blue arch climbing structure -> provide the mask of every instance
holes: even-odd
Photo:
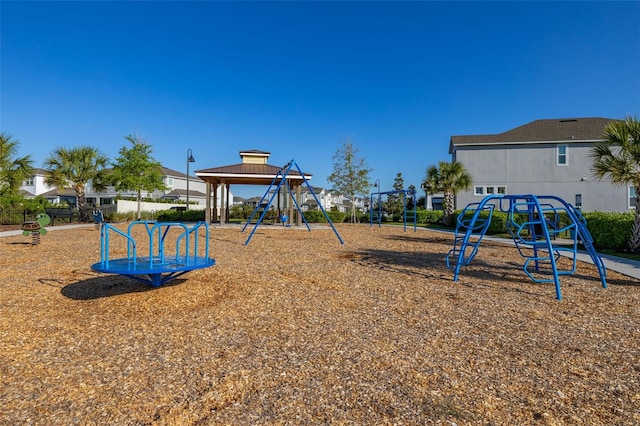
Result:
[[[582,242],[585,250],[590,256],[598,271],[603,289],[607,287],[605,265],[595,249],[592,237],[586,226],[586,221],[582,215],[575,207],[556,196],[527,194],[515,195],[496,195],[486,196],[482,201],[467,205],[457,217],[453,249],[448,252],[446,260],[448,268],[455,270],[453,280],[457,282],[462,266],[468,265],[476,255],[481,242],[491,223],[493,213],[496,208],[507,213],[507,228],[521,256],[526,259],[522,267],[525,274],[535,282],[551,282],[555,283],[556,299],[561,300],[560,276],[575,273],[577,261],[578,241]],[[563,252],[571,255],[572,263],[569,269],[559,269],[557,261]],[[572,236],[572,242],[570,246],[554,244],[556,238],[560,233]],[[552,278],[546,278],[538,273],[546,267]],[[561,227],[559,217],[564,213],[569,220]]]

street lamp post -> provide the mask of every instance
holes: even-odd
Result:
[[[377,208],[378,211],[377,220],[380,227],[381,221],[382,210],[381,205],[381,197],[380,193],[381,191],[381,187],[380,180],[376,179],[374,184],[374,188],[376,188],[378,193]],[[371,200],[372,205],[373,204],[373,200]]]
[[[189,163],[195,162],[195,160],[192,154],[192,150],[188,148],[187,153],[187,176],[186,197],[186,210],[190,209],[189,208],[189,179],[190,181],[189,172]]]
[[[429,193],[430,193],[432,188],[430,184],[426,183],[422,183],[421,187],[425,192],[425,210],[428,210],[429,202]]]

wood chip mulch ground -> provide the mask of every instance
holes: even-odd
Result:
[[[474,424],[607,425],[640,424],[640,282],[609,270],[607,291],[601,287],[595,267],[581,261],[575,274],[561,277],[564,300],[556,301],[553,283],[535,284],[522,273],[523,260],[513,247],[493,242],[484,242],[473,264],[463,268],[458,283],[444,261],[454,239],[450,234],[344,224],[338,228],[346,244],[341,245],[330,228],[306,230],[263,225],[245,247],[247,234],[231,228],[212,228],[211,249],[218,265],[191,272],[169,284],[155,289],[126,277],[93,273],[89,266],[99,260],[99,231],[91,227],[50,232],[32,247],[29,237],[17,236],[0,238],[0,425],[205,425],[342,424],[371,425]]]

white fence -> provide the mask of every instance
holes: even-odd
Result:
[[[167,210],[172,207],[176,207],[178,206],[183,207],[187,206],[183,203],[182,204],[174,203],[163,203],[145,202],[141,202],[141,211],[146,212],[155,212],[163,210]],[[126,213],[137,212],[138,206],[136,201],[124,200],[117,200],[117,213]],[[206,206],[198,204],[189,204],[189,210],[204,210]]]

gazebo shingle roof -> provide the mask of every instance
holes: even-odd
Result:
[[[210,178],[219,179],[224,179],[227,184],[249,184],[268,185],[277,175],[284,168],[266,164],[258,164],[240,163],[238,164],[199,170],[195,172],[197,176],[206,181]],[[302,177],[298,171],[291,169],[288,174],[288,179],[292,178],[301,181]],[[310,179],[312,175],[305,173],[304,175],[306,179]]]

